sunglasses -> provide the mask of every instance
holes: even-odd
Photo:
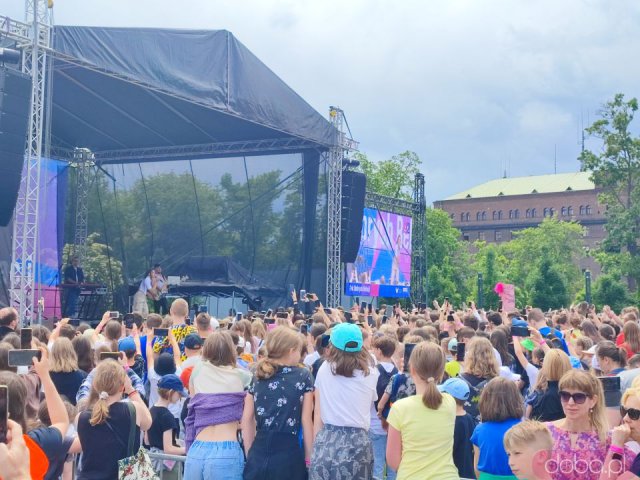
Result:
[[[620,406],[620,413],[622,418],[623,418],[627,415],[628,415],[630,419],[635,421],[639,419],[640,419],[640,410],[632,408],[626,409],[622,406]]]
[[[572,398],[575,404],[584,404],[587,398],[590,398],[590,396],[586,394],[581,392],[572,394],[566,391],[559,391],[561,402],[568,403]]]

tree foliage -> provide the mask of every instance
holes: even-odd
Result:
[[[388,159],[376,162],[368,159],[366,155],[362,153],[358,153],[354,156],[360,163],[360,170],[367,175],[367,190],[386,196],[412,201],[412,194],[414,186],[414,178],[416,173],[418,173],[422,162],[417,154],[411,151],[405,151]]]
[[[571,300],[564,275],[556,265],[553,265],[549,258],[543,258],[539,265],[533,281],[532,290],[531,304],[544,310],[565,307],[569,306]]]
[[[619,311],[630,303],[630,300],[627,289],[620,279],[613,275],[609,274],[603,274],[596,279],[593,286],[593,302],[598,308],[602,308],[604,305],[608,305],[616,311]]]
[[[87,237],[86,248],[86,252],[82,264],[82,268],[85,275],[85,281],[88,283],[96,283],[106,285],[114,290],[123,285],[122,264],[114,255],[113,249],[104,244],[99,242],[100,238],[99,234],[93,233]],[[63,249],[63,262],[65,265],[70,263],[70,259],[73,254],[74,245],[70,244],[66,244]]]
[[[602,189],[599,200],[606,207],[607,225],[607,237],[603,246],[606,251],[627,253],[621,257],[621,265],[625,273],[631,280],[630,286],[635,285],[640,277],[640,257],[638,249],[638,240],[640,233],[640,138],[633,136],[630,130],[635,114],[638,109],[638,101],[634,98],[626,101],[623,94],[616,94],[613,99],[605,104],[600,112],[600,118],[585,130],[590,135],[599,139],[602,143],[602,148],[598,153],[586,149],[579,157],[582,170],[591,172],[591,177],[597,187]]]

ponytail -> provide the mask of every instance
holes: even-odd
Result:
[[[627,363],[627,352],[625,348],[619,346],[618,351],[618,358],[619,356],[618,362],[620,363],[621,367],[626,367]]]
[[[276,373],[278,366],[272,359],[268,358],[264,358],[258,362],[256,370],[256,375],[257,379],[262,380],[268,379],[272,377]]]
[[[429,377],[427,380],[426,388],[422,397],[423,404],[428,408],[433,409],[438,409],[442,403],[442,395],[438,389],[436,385],[434,377]]]
[[[90,420],[90,425],[94,426],[100,424],[104,423],[109,417],[109,405],[107,401],[109,396],[108,393],[103,391],[104,392],[100,392],[98,400],[95,403],[92,409],[92,414]]]

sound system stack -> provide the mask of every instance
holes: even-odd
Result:
[[[361,234],[365,202],[366,186],[366,177],[363,173],[345,170],[342,179],[342,205],[341,228],[341,261],[345,263],[354,263],[360,246]]]
[[[6,226],[11,220],[17,199],[23,167],[25,153],[30,106],[31,88],[31,78],[19,71],[0,66],[0,226]]]

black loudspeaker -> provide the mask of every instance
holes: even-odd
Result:
[[[366,189],[366,177],[363,173],[350,171],[344,171],[342,179],[342,209],[341,232],[341,261],[345,263],[352,263],[356,261],[358,251],[360,246],[361,234],[364,210]]]
[[[12,217],[18,194],[24,161],[30,105],[31,87],[31,78],[17,70],[0,67],[0,225],[5,226],[9,223]]]

